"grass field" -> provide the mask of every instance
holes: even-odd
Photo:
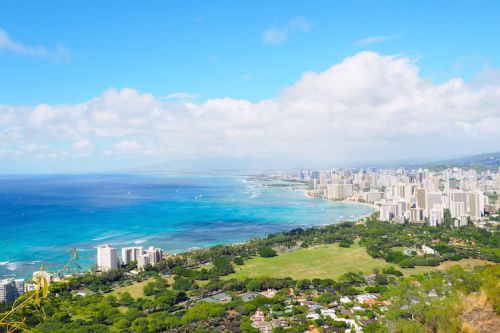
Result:
[[[124,292],[128,291],[133,298],[136,299],[140,297],[145,298],[150,298],[150,296],[145,296],[143,290],[144,286],[149,282],[153,281],[153,279],[151,278],[141,282],[137,282],[131,285],[129,285],[121,287],[115,287],[113,290],[110,294],[119,297],[120,294]],[[170,286],[171,285],[172,285],[174,281],[172,277],[170,277],[166,279]]]
[[[336,245],[326,245],[316,246],[292,252],[281,254],[277,257],[267,258],[256,257],[245,261],[245,265],[235,267],[236,272],[224,278],[231,278],[262,277],[266,276],[279,278],[290,277],[294,279],[329,278],[335,279],[347,272],[357,272],[370,273],[376,268],[385,268],[391,266],[399,268],[380,259],[373,259],[366,253],[365,249],[356,243],[349,248],[343,248]],[[486,261],[471,259],[468,259],[457,262],[446,262],[437,267],[419,267],[412,269],[400,269],[406,275],[425,273],[434,270],[440,270],[445,269],[454,265],[460,265],[466,267],[471,267],[488,263]]]
[[[463,259],[459,261],[448,261],[441,263],[438,267],[420,266],[409,269],[399,269],[407,275],[416,274],[421,274],[432,271],[441,270],[445,270],[453,266],[460,266],[467,270],[472,270],[474,267],[484,265],[493,265],[494,263],[479,259]]]
[[[120,294],[124,292],[128,291],[133,298],[136,299],[140,297],[145,297],[143,292],[143,288],[146,283],[150,282],[150,280],[149,279],[141,282],[137,282],[131,285],[129,285],[121,287],[117,287],[110,293],[113,295],[119,297]]]

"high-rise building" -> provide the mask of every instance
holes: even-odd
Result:
[[[430,211],[436,209],[436,206],[440,206],[437,208],[442,210],[443,204],[442,196],[441,192],[429,192],[425,194],[425,203],[426,211],[425,213],[427,217],[430,216]],[[441,216],[443,213],[442,211]]]
[[[480,191],[474,191],[469,193],[469,213],[472,220],[479,220],[484,212],[484,202],[483,193]]]
[[[429,215],[429,225],[433,227],[437,226],[441,224],[443,219],[443,210],[438,208],[436,209],[431,209]],[[436,204],[435,208],[437,206]]]
[[[421,208],[415,207],[417,208],[410,208],[410,222],[422,222],[424,217],[423,214],[423,209]]]
[[[155,266],[163,259],[164,253],[162,249],[153,247],[150,247],[144,251],[143,254],[137,256],[137,265],[139,269],[143,269],[145,265],[150,264],[150,265]]]
[[[161,260],[163,257],[163,250],[159,248],[151,247],[150,247],[144,252],[149,255],[151,265],[154,266],[158,264]]]
[[[337,200],[341,200],[346,198],[352,196],[353,192],[353,188],[352,184],[328,184],[327,187],[327,198],[330,199]]]
[[[137,261],[138,256],[143,254],[145,252],[144,251],[143,247],[126,247],[121,249],[122,257],[122,261],[124,265],[126,265],[133,261]]]
[[[308,186],[308,190],[315,190],[317,187],[317,180],[315,179],[309,179],[307,182]]]
[[[418,188],[416,192],[416,200],[417,208],[419,208],[425,210],[426,208],[426,190],[423,188]]]
[[[460,218],[461,216],[462,215],[467,213],[467,207],[468,197],[466,192],[459,190],[450,191],[449,196],[450,213],[453,218]]]
[[[138,269],[143,269],[146,265],[151,264],[150,259],[150,258],[149,254],[142,254],[137,257],[137,265]]]
[[[118,268],[116,248],[106,244],[107,245],[101,245],[97,247],[97,268],[102,271],[107,271],[112,270]]]
[[[6,279],[0,280],[0,303],[10,302],[13,301],[23,294],[24,294],[24,279],[18,279],[8,278]]]
[[[464,202],[458,201],[450,201],[450,213],[451,217],[460,219],[462,215],[466,214],[466,207]]]
[[[383,204],[380,210],[380,220],[383,221],[393,221],[398,215],[398,206],[396,202],[388,202]]]
[[[384,194],[383,192],[379,191],[372,190],[372,191],[366,193],[366,201],[370,203],[373,203],[382,199]]]

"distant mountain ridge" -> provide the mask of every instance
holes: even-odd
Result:
[[[464,157],[452,159],[441,161],[432,162],[427,164],[428,166],[437,167],[451,167],[453,166],[465,168],[487,169],[494,170],[500,168],[500,152],[495,152],[493,153],[487,153]]]
[[[420,168],[444,169],[450,167],[473,168],[483,170],[487,169],[496,170],[500,167],[500,152],[487,153],[450,159],[425,161],[403,162],[388,161],[383,163],[360,163],[341,165],[325,165],[322,167],[311,165],[304,165],[307,163],[295,163],[283,160],[278,162],[270,160],[262,160],[247,158],[215,157],[194,159],[181,159],[132,169],[127,171],[140,173],[191,174],[222,174],[229,175],[233,174],[238,175],[244,174],[269,173],[284,171],[292,171],[300,169],[324,169],[340,167],[347,167],[364,168],[368,167],[385,168],[393,168],[402,167],[411,169]]]

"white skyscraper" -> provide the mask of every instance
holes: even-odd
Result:
[[[118,267],[117,262],[117,256],[116,249],[110,245],[101,245],[97,247],[97,265],[98,269],[102,271],[107,271],[119,268]]]
[[[484,202],[483,193],[480,191],[474,191],[469,193],[469,212],[471,219],[475,220],[479,220],[484,212]]]
[[[352,196],[353,192],[353,188],[352,184],[328,184],[327,187],[327,197],[328,199],[339,200]]]
[[[439,208],[435,209],[432,209],[429,213],[429,225],[433,227],[437,226],[441,224],[443,219],[443,210]]]
[[[138,256],[143,255],[144,251],[143,247],[126,247],[121,249],[122,259],[123,264],[126,265],[133,261],[137,261]]]
[[[458,190],[453,190],[455,191],[450,191],[449,195],[450,207],[450,213],[453,218],[460,218],[462,215],[467,213],[467,202],[468,197],[466,192]]]
[[[147,264],[151,264],[150,260],[150,256],[147,254],[142,254],[137,257],[137,265],[138,269],[143,269]]]
[[[158,264],[163,257],[163,250],[159,248],[151,247],[150,247],[144,252],[148,255],[149,255],[151,265],[154,266]]]
[[[13,301],[23,294],[24,294],[24,279],[18,279],[8,278],[6,279],[0,280],[0,303],[9,302]]]
[[[443,203],[442,196],[441,192],[428,192],[425,194],[425,198],[426,216],[429,217],[430,215],[431,210],[440,209],[442,210]],[[443,212],[440,214],[443,215]]]

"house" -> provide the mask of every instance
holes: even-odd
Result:
[[[255,312],[255,314],[250,317],[250,320],[253,322],[261,322],[265,321],[265,316],[264,312],[259,309]]]
[[[320,315],[316,313],[312,312],[314,313],[309,313],[306,315],[306,319],[307,318],[311,320],[313,320],[320,319]]]
[[[267,289],[266,291],[262,291],[260,294],[268,298],[272,298],[276,295],[277,291],[278,290],[272,289]]]
[[[285,328],[289,327],[289,323],[288,322],[285,318],[281,317],[280,318],[276,318],[271,320],[271,324],[273,328],[275,328],[280,327]]]
[[[362,306],[356,305],[351,308],[351,310],[354,312],[361,311],[365,310],[361,307]]]
[[[355,297],[358,303],[363,304],[367,301],[365,300],[374,300],[379,296],[376,294],[359,294],[361,295],[356,295]]]
[[[342,304],[346,304],[352,302],[350,298],[346,296],[342,296],[340,299],[340,301]]]
[[[425,245],[422,245],[421,249],[424,254],[436,254],[436,251],[433,249]]]

